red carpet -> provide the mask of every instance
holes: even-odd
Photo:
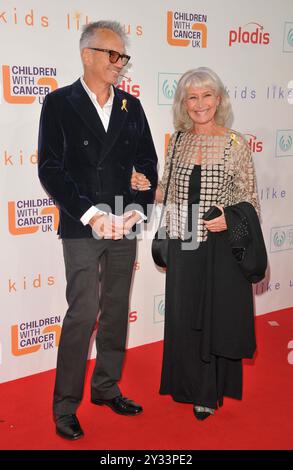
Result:
[[[127,417],[116,415],[107,407],[98,407],[89,403],[89,378],[93,365],[93,360],[89,364],[84,400],[79,409],[78,415],[85,432],[85,438],[75,442],[66,441],[56,436],[51,416],[51,400],[54,377],[54,371],[50,371],[0,385],[0,449],[34,449],[66,449],[70,450],[101,449],[107,450],[116,449],[182,449],[253,449],[293,449],[292,427],[293,417],[292,393],[293,387],[293,345],[290,353],[288,343],[293,340],[293,308],[262,316],[256,318],[258,350],[254,361],[246,361],[244,368],[244,396],[242,402],[225,398],[224,405],[214,416],[203,422],[197,422],[193,416],[191,405],[177,403],[167,396],[160,396],[158,392],[162,351],[162,342],[156,343],[128,350],[121,388],[124,394],[143,404],[145,412],[138,417]],[[278,322],[278,326],[270,325],[272,321]]]

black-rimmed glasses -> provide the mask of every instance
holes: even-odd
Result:
[[[99,48],[93,47],[89,47],[87,48],[93,50],[98,51],[105,52],[109,54],[109,61],[114,64],[115,62],[116,64],[118,60],[121,59],[122,63],[123,67],[124,66],[129,62],[130,58],[130,56],[125,54],[120,54],[119,52],[112,50]]]

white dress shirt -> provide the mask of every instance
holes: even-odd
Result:
[[[99,105],[96,94],[90,90],[82,76],[80,79],[82,85],[92,102],[101,120],[105,130],[107,132],[113,105],[114,95],[114,91],[112,85],[110,88],[110,94],[109,98],[103,107]],[[107,213],[100,210],[95,206],[91,206],[82,216],[80,219],[83,225],[87,225],[93,216],[98,213]],[[141,223],[142,221],[146,219],[145,215],[139,211],[135,211],[140,214],[141,218],[137,223]]]

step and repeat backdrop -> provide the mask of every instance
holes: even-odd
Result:
[[[266,279],[255,286],[255,307],[257,315],[293,306],[293,183],[293,0],[224,0],[217,2],[210,0],[167,0],[161,1],[121,0],[50,0],[0,0],[0,156],[1,174],[0,179],[1,261],[0,374],[2,382],[54,368],[62,321],[66,311],[65,282],[61,243],[57,236],[58,211],[39,183],[37,175],[37,142],[39,117],[43,100],[48,92],[71,83],[82,74],[78,43],[83,24],[102,19],[115,19],[122,23],[129,38],[131,64],[119,86],[141,100],[148,118],[159,158],[159,170],[162,175],[166,145],[173,130],[171,107],[178,80],[186,70],[200,66],[209,66],[218,73],[228,90],[234,111],[232,127],[245,135],[254,156],[262,215],[262,225],[269,257],[269,267]],[[139,247],[130,302],[128,348],[162,339],[163,334],[165,273],[154,267],[150,253],[150,241],[146,236],[139,243]],[[156,227],[154,222],[147,232],[150,237]],[[95,354],[93,341],[89,356]]]

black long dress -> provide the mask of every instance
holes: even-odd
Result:
[[[203,275],[206,252],[206,242],[202,242],[197,249],[189,250],[182,250],[182,241],[178,239],[171,239],[169,243],[168,264],[166,277],[165,324],[164,347],[160,394],[170,394],[174,400],[214,408],[222,405],[224,396],[240,399],[242,398],[242,361],[211,355],[211,362],[204,362],[201,358],[200,350],[202,331],[193,329],[194,317],[199,307],[203,285]],[[200,165],[195,165],[190,177],[189,192],[188,229],[191,230],[192,210],[192,204],[199,204],[201,169]]]

